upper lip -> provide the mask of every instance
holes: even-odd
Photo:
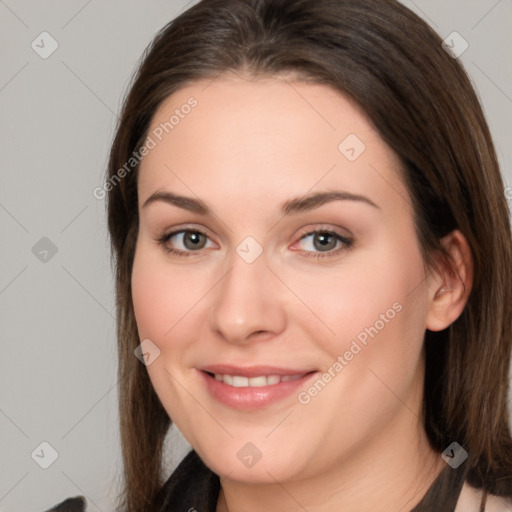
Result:
[[[216,374],[250,377],[276,375],[283,376],[287,375],[291,376],[296,375],[303,375],[316,370],[309,369],[295,369],[272,366],[262,365],[242,367],[224,364],[215,364],[213,365],[208,365],[198,368],[200,371]]]

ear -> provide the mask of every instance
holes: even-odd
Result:
[[[473,281],[473,261],[470,247],[464,235],[459,230],[455,230],[441,239],[441,243],[450,256],[449,261],[440,255],[437,261],[437,268],[432,270],[428,292],[428,311],[426,321],[426,328],[432,331],[440,331],[446,328],[460,316],[465,306],[470,293]]]

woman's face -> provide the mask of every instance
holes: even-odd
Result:
[[[178,91],[162,104],[152,121],[138,182],[140,224],[132,277],[133,301],[140,338],[151,355],[147,370],[163,406],[192,446],[215,472],[242,481],[279,481],[315,475],[392,439],[420,431],[423,378],[422,342],[427,323],[431,278],[426,275],[414,227],[411,203],[402,179],[398,159],[356,106],[329,86],[273,78],[252,81],[224,76],[211,82],[197,82]]]

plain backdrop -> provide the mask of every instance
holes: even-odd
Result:
[[[93,190],[102,183],[110,144],[122,98],[141,53],[160,28],[191,4],[181,0],[78,0],[58,1],[0,0],[0,240],[0,510],[4,512],[39,512],[74,494],[86,495],[90,512],[112,511],[121,467],[118,428],[114,295],[105,218],[105,203],[93,197]],[[512,129],[512,0],[404,0],[405,4],[429,22],[444,39],[457,31],[469,45],[461,57],[481,98],[493,134],[505,179],[511,185]],[[188,448],[177,433],[177,442],[169,443],[167,458],[170,470]]]

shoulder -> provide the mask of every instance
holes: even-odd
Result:
[[[86,512],[86,499],[82,496],[78,496],[76,497],[72,497],[67,499],[56,505],[50,509],[49,509],[44,512]]]
[[[508,497],[492,495],[488,495],[485,510],[485,512],[512,512],[512,498]]]
[[[466,481],[463,486],[454,512],[480,512],[480,508],[483,497],[483,491],[484,490],[470,486]],[[512,512],[512,497],[499,496],[488,494],[487,497],[485,507],[485,512]]]
[[[187,454],[162,487],[157,497],[157,507],[163,512],[172,511],[181,509],[186,510],[192,508],[206,512],[215,512],[220,486],[220,478],[205,465],[196,452],[192,450]],[[82,496],[69,498],[44,512],[87,512],[86,499]]]

